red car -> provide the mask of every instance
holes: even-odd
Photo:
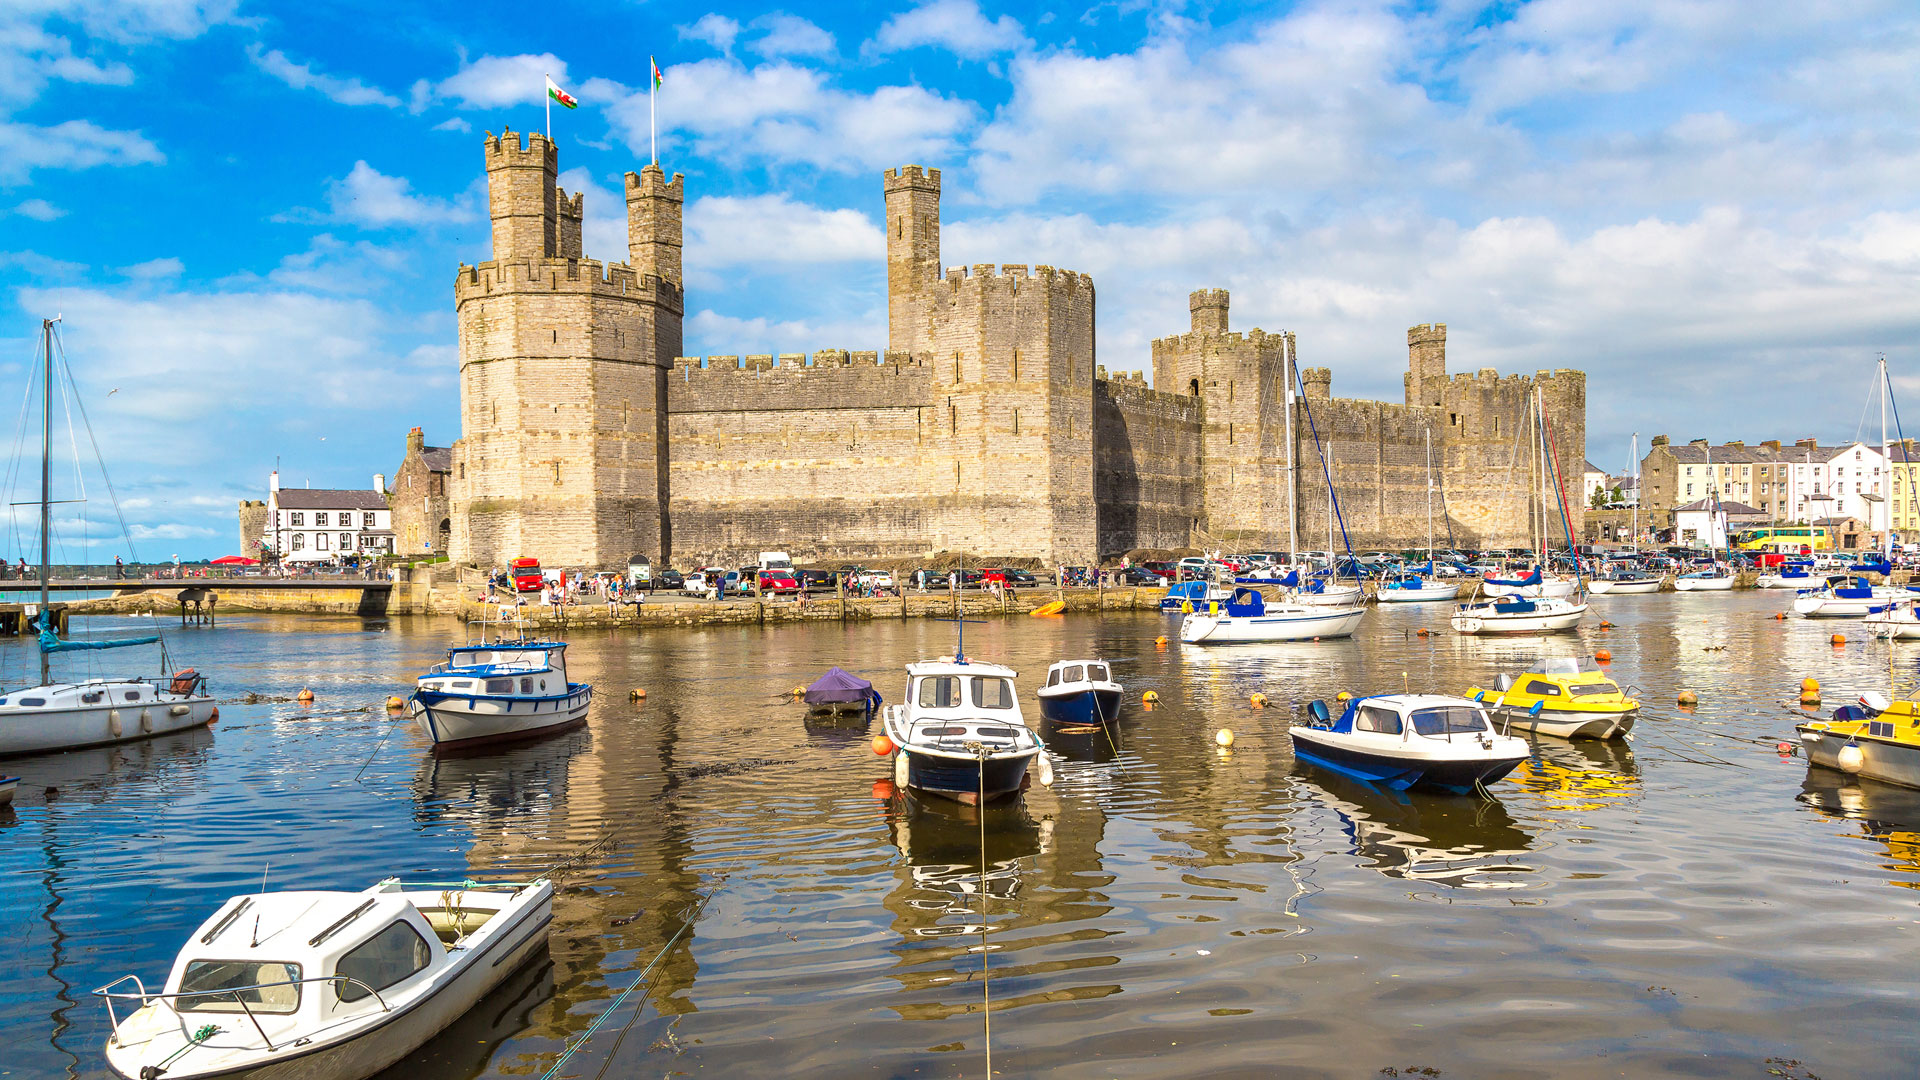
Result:
[[[759,589],[763,593],[798,593],[801,588],[792,571],[783,569],[763,569],[758,572]]]
[[[539,592],[544,586],[545,582],[538,559],[529,557],[513,559],[509,566],[509,573],[517,592]]]

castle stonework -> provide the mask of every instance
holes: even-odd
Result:
[[[598,264],[580,253],[581,197],[557,189],[557,157],[542,135],[486,140],[494,261],[459,270],[462,437],[452,448],[451,548],[454,560],[491,564],[530,554],[553,566],[613,566],[635,553],[680,565],[737,565],[762,549],[785,549],[804,563],[964,551],[1075,564],[1140,548],[1283,549],[1291,512],[1303,548],[1323,547],[1333,515],[1325,475],[1333,475],[1348,536],[1356,548],[1424,544],[1431,438],[1437,534],[1463,545],[1522,545],[1542,504],[1528,492],[1527,405],[1539,391],[1562,463],[1584,461],[1584,374],[1543,371],[1533,378],[1447,375],[1444,323],[1410,328],[1405,404],[1333,399],[1327,368],[1298,370],[1293,334],[1229,330],[1229,293],[1205,288],[1190,295],[1188,331],[1152,343],[1153,382],[1096,366],[1094,286],[1086,274],[1021,264],[941,268],[940,170],[909,166],[884,173],[889,350],[681,357],[683,180],[652,166],[627,176],[629,263]]]

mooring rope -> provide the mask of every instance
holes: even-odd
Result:
[[[981,918],[983,1014],[987,1080],[992,1078],[991,1015],[988,938],[989,927],[987,915],[987,853],[985,842],[986,797],[984,779],[984,767],[987,751],[983,744],[974,743],[980,780],[976,808],[979,828],[980,876],[980,914]]]

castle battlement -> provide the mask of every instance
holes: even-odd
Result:
[[[675,358],[676,377],[691,379],[698,373],[711,373],[724,376],[738,371],[756,376],[767,373],[794,374],[821,373],[853,368],[897,371],[926,366],[926,357],[897,351],[853,351],[838,349],[823,349],[810,355],[805,353],[779,353],[776,362],[774,354],[720,355]]]
[[[924,407],[933,403],[932,376],[924,357],[895,352],[820,350],[811,357],[801,354],[759,354],[677,358],[667,378],[669,414],[763,412],[790,412]]]
[[[1065,286],[1071,289],[1092,289],[1093,283],[1090,275],[1078,272],[1058,269],[1050,265],[1008,264],[999,265],[984,263],[967,266],[947,268],[942,281],[952,287],[959,288],[973,282],[993,283],[1003,281],[1013,283],[1025,280],[1036,280]]]
[[[1162,338],[1153,339],[1150,345],[1153,350],[1176,350],[1204,345],[1223,346],[1250,344],[1257,349],[1284,348],[1287,338],[1287,332],[1266,332],[1258,327],[1248,331],[1213,332],[1209,331],[1190,331]]]
[[[660,166],[651,164],[638,172],[632,171],[625,173],[625,188],[629,197],[663,197],[678,202],[684,202],[684,175],[676,172],[669,180]]]
[[[925,169],[918,165],[908,165],[900,168],[885,170],[883,177],[884,191],[889,192],[908,190],[917,190],[938,193],[941,185],[941,172],[938,168]]]
[[[456,282],[456,305],[490,295],[531,292],[581,293],[679,305],[682,301],[680,288],[656,276],[639,274],[625,264],[589,259],[554,258],[550,259],[516,259],[459,266]]]
[[[486,167],[490,170],[510,166],[544,168],[557,167],[557,149],[544,133],[516,134],[510,128],[503,128],[502,135],[495,137],[491,131],[485,133],[484,151]]]

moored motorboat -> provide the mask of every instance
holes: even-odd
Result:
[[[1705,592],[1728,591],[1734,587],[1735,576],[1723,569],[1717,566],[1711,569],[1676,575],[1674,579],[1674,589],[1679,592]]]
[[[1758,589],[1803,589],[1820,587],[1822,579],[1813,573],[1811,561],[1793,561],[1784,563],[1775,569],[1757,576],[1755,584]]]
[[[1051,782],[1051,769],[1041,741],[1024,720],[1014,691],[1015,670],[998,665],[971,661],[960,655],[907,665],[908,681],[903,703],[883,709],[885,740],[878,749],[892,755],[895,786],[975,805],[1020,793],[1028,785],[1029,765],[1039,758],[1042,784]]]
[[[1383,603],[1398,603],[1453,600],[1457,598],[1463,583],[1442,581],[1433,577],[1415,573],[1389,578],[1382,581],[1376,593],[1376,599]]]
[[[1551,597],[1531,598],[1504,597],[1459,605],[1450,620],[1453,629],[1461,634],[1540,633],[1570,630],[1578,624],[1588,609],[1587,603]]]
[[[416,723],[438,751],[459,750],[542,735],[584,723],[592,700],[591,684],[569,682],[565,662],[566,642],[514,640],[450,648],[447,661],[420,677],[408,704]]]
[[[1232,598],[1223,605],[1210,605],[1208,610],[1198,610],[1185,616],[1179,629],[1182,643],[1203,644],[1288,641],[1348,637],[1358,628],[1366,613],[1366,607],[1326,607],[1287,603],[1268,605],[1257,589],[1242,587],[1236,589]]]
[[[1906,595],[1903,590],[1887,586],[1874,586],[1865,578],[1857,578],[1846,575],[1831,576],[1820,588],[1801,590],[1792,602],[1793,611],[1806,618],[1860,618],[1869,615],[1874,608],[1884,606]]]
[[[1350,699],[1336,720],[1323,701],[1311,702],[1308,722],[1289,728],[1296,756],[1348,776],[1398,790],[1419,786],[1463,793],[1503,778],[1530,755],[1526,741],[1496,732],[1482,707],[1470,700],[1436,695],[1393,694]]]
[[[113,1074],[123,1078],[361,1080],[387,1069],[452,1023],[545,946],[552,917],[552,885],[545,880],[494,886],[469,882],[406,884],[390,878],[360,892],[268,892],[232,897],[193,932],[159,992],[150,992],[131,974],[92,992],[107,1003],[111,1027],[105,1054]]]
[[[1804,722],[1795,727],[1810,763],[1879,781],[1920,789],[1920,702],[1909,700],[1889,700],[1877,694],[1862,695],[1859,704],[1840,707],[1829,719]]]
[[[1920,639],[1920,610],[1915,609],[1920,603],[1920,598],[1902,598],[1873,609],[1863,621],[1869,631],[1879,637],[1900,640]]]
[[[1057,662],[1050,666],[1045,684],[1037,692],[1043,718],[1056,723],[1085,725],[1104,724],[1117,720],[1123,693],[1122,685],[1112,680],[1108,663],[1102,660],[1074,660]]]
[[[1632,728],[1641,704],[1594,664],[1569,657],[1541,660],[1519,675],[1501,674],[1492,688],[1468,687],[1466,696],[1482,704],[1504,731],[1516,728],[1560,737],[1606,739],[1625,736]]]
[[[16,776],[0,776],[0,807],[11,805],[20,779]]]
[[[1663,582],[1660,576],[1629,567],[1615,566],[1590,578],[1587,584],[1588,590],[1592,595],[1637,595],[1657,593]]]
[[[870,682],[834,666],[803,690],[801,697],[808,707],[809,714],[815,716],[867,714],[881,705],[881,697]]]
[[[1301,606],[1331,608],[1343,608],[1359,606],[1365,602],[1362,585],[1344,585],[1328,578],[1316,575],[1306,578],[1289,592],[1290,601]]]

